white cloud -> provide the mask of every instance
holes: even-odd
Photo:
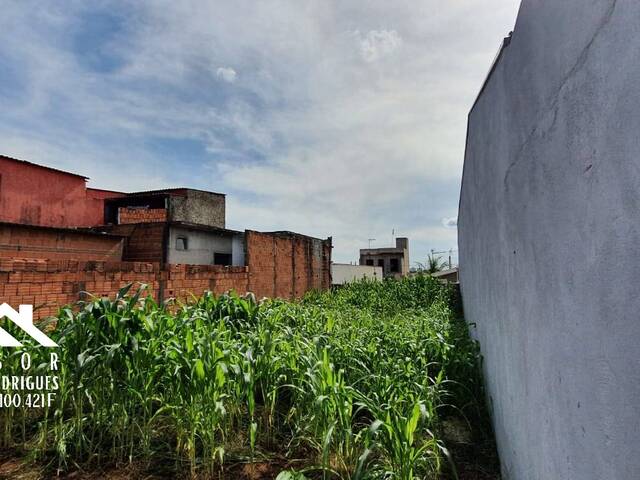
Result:
[[[237,75],[236,71],[232,68],[228,67],[219,67],[216,71],[216,77],[220,78],[229,83],[233,83],[236,81]]]
[[[456,228],[457,226],[457,216],[455,217],[446,217],[442,218],[442,224],[444,227],[451,228]]]
[[[9,3],[0,18],[0,59],[10,58],[18,87],[0,87],[3,114],[0,119],[0,152],[87,174],[93,186],[131,190],[179,184],[228,193],[228,224],[234,228],[285,229],[320,236],[334,236],[334,258],[352,261],[369,238],[377,238],[380,246],[391,241],[392,227],[410,237],[412,256],[423,259],[430,248],[447,249],[455,246],[456,231],[442,222],[455,214],[464,151],[466,116],[501,39],[511,29],[519,0],[475,0],[445,3],[377,0],[352,2],[277,0],[266,2],[239,0],[234,2],[161,0],[157,3],[136,3],[136,14],[122,15],[126,25],[108,47],[122,56],[119,68],[106,74],[85,69],[71,48],[74,29],[82,27],[82,13],[94,6],[80,2],[39,9],[22,2]],[[165,146],[150,148],[157,139],[201,145],[202,156]],[[130,7],[131,3],[114,0],[108,4],[112,14]],[[234,89],[220,88],[220,82],[234,82]],[[134,159],[135,173],[126,164]]]
[[[358,31],[354,32],[357,38],[361,56],[367,62],[374,62],[392,53],[402,46],[403,41],[399,34],[394,30],[371,30],[364,36]]]

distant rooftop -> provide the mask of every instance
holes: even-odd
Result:
[[[280,231],[258,232],[259,233],[263,233],[271,235],[289,237],[304,237],[322,241],[324,241],[324,239],[303,234],[291,231],[282,230]]]
[[[32,229],[64,233],[74,233],[106,237],[124,237],[123,235],[105,232],[97,231],[91,227],[70,227],[50,226],[34,224],[0,221],[0,227],[15,227],[19,228]]]
[[[440,277],[450,275],[455,273],[459,271],[458,267],[454,267],[454,268],[443,270],[436,272],[432,273],[431,276],[436,277]]]
[[[55,172],[82,178],[88,181],[89,177],[66,171],[50,167],[23,160],[0,154],[0,158],[24,164],[30,166],[44,169]]]
[[[171,188],[142,191],[129,192],[129,193],[117,191],[117,190],[88,187],[88,189],[99,191],[119,193],[124,193],[128,196],[143,196],[166,195],[186,195],[186,191],[195,191],[218,195],[227,196],[222,193],[186,187],[175,187]],[[81,178],[85,180],[89,180],[89,177],[43,165],[24,160],[19,159],[5,155],[0,154],[0,158],[12,161],[18,163],[51,171]]]
[[[392,253],[399,253],[403,252],[404,248],[394,247],[383,247],[379,248],[370,248],[360,249],[360,255],[374,255]]]
[[[175,188],[158,189],[152,190],[130,192],[126,194],[129,196],[144,196],[167,195],[186,195],[186,191],[194,191],[212,194],[226,196],[226,194],[210,191],[192,188],[186,187],[177,187]]]

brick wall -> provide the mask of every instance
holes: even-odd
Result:
[[[247,231],[245,236],[247,244],[247,264],[249,268],[249,289],[259,296],[290,298],[298,298],[308,291],[314,289],[326,289],[330,287],[331,239],[322,240],[289,232],[282,232],[266,233],[251,231]]]
[[[167,265],[163,268],[160,262],[121,262],[0,258],[0,303],[5,302],[15,308],[22,303],[36,306],[35,318],[39,319],[55,314],[60,306],[73,303],[78,300],[82,292],[89,292],[95,295],[113,297],[120,288],[128,283],[137,282],[149,284],[151,295],[160,300],[174,297],[184,301],[190,299],[192,294],[198,296],[208,290],[220,294],[232,289],[241,294],[251,291],[258,297],[277,297],[288,298],[299,297],[311,289],[325,289],[330,287],[331,240],[322,240],[290,233],[263,233],[247,231],[247,266],[231,267],[208,265]]]
[[[167,217],[166,209],[162,208],[127,207],[120,207],[118,210],[118,223],[121,224],[144,223],[151,222],[162,222],[166,221]]]
[[[133,224],[115,225],[104,228],[110,232],[127,237],[124,247],[122,260],[134,262],[156,262],[161,263],[164,259],[164,248],[167,225],[166,223],[141,223],[139,224]]]
[[[221,294],[230,290],[243,294],[248,291],[248,280],[249,276],[247,267],[230,267],[210,265],[169,265],[164,273],[166,277],[166,281],[163,286],[163,295],[164,299],[172,297],[184,300],[189,299],[193,295],[200,296],[206,291],[211,291],[217,294]]]
[[[173,297],[185,301],[191,298],[191,294],[198,296],[208,290],[220,294],[230,290],[235,290],[239,293],[246,293],[248,283],[248,267],[197,266],[173,265],[163,270],[158,263],[126,262],[89,262],[66,260],[17,259],[0,259],[0,302],[6,302],[14,308],[21,304],[30,304],[37,307],[34,316],[39,319],[55,314],[60,306],[73,303],[79,299],[82,292],[89,292],[97,296],[114,296],[120,288],[131,282],[147,283],[149,291],[156,299],[161,300]]]
[[[10,224],[0,224],[0,258],[38,258],[113,261],[121,261],[123,252],[124,238],[115,236],[93,234],[86,232],[34,226]]]

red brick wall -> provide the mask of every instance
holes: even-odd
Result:
[[[233,289],[241,295],[248,291],[248,280],[249,276],[247,267],[231,267],[208,265],[169,265],[166,272],[167,280],[164,286],[163,296],[165,299],[170,297],[186,300],[190,298],[192,294],[198,296],[202,295],[205,291],[211,291],[217,294],[221,294]]]
[[[128,237],[127,238],[124,246],[123,261],[144,262],[156,262],[160,263],[163,261],[164,245],[167,223],[141,223],[139,224],[133,224],[115,225],[108,228],[108,232]]]
[[[119,237],[103,235],[94,235],[83,232],[70,230],[64,231],[51,228],[34,227],[21,225],[0,224],[0,258],[32,258],[121,261],[123,250],[124,239]]]
[[[162,268],[160,262],[120,262],[0,258],[0,303],[6,302],[14,308],[21,304],[29,304],[39,307],[34,314],[39,319],[56,313],[59,306],[74,303],[84,290],[98,296],[114,296],[121,287],[132,282],[148,283],[152,295],[159,300],[174,297],[184,301],[210,290],[217,294],[233,289],[242,294],[252,290],[258,297],[278,297],[287,298],[298,297],[311,289],[325,289],[330,287],[330,270],[331,242],[289,233],[263,233],[248,231],[246,235],[248,267],[239,267],[180,265],[168,265]]]
[[[0,259],[0,302],[6,302],[14,308],[21,304],[31,304],[36,308],[34,315],[38,320],[55,314],[60,306],[71,304],[78,300],[83,292],[89,292],[97,296],[114,296],[120,288],[131,282],[146,283],[149,287],[149,293],[159,300],[175,297],[183,301],[189,300],[192,294],[198,296],[208,290],[220,294],[232,289],[241,294],[247,292],[248,278],[248,267],[197,266],[175,265],[163,270],[158,263],[126,262],[86,262],[69,260],[11,259]]]
[[[249,268],[249,289],[259,297],[266,296],[270,297],[297,298],[312,289],[326,289],[330,287],[331,239],[321,240],[288,232],[266,233],[246,231],[247,251],[247,264]]]
[[[144,223],[155,222],[165,222],[167,217],[165,208],[143,208],[121,207],[118,210],[118,223],[121,224]]]

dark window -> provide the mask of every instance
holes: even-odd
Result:
[[[384,261],[383,259],[379,259],[378,262],[378,266],[380,267],[384,267]]]
[[[373,259],[367,259],[366,261],[366,265],[369,266],[374,266],[374,262]]]
[[[180,236],[176,238],[176,250],[178,250],[183,251],[188,250],[188,238],[184,236]]]
[[[221,265],[228,266],[232,264],[232,255],[227,253],[214,253],[214,265]]]
[[[391,258],[390,261],[390,272],[394,273],[398,273],[399,271],[399,259],[395,258]]]

